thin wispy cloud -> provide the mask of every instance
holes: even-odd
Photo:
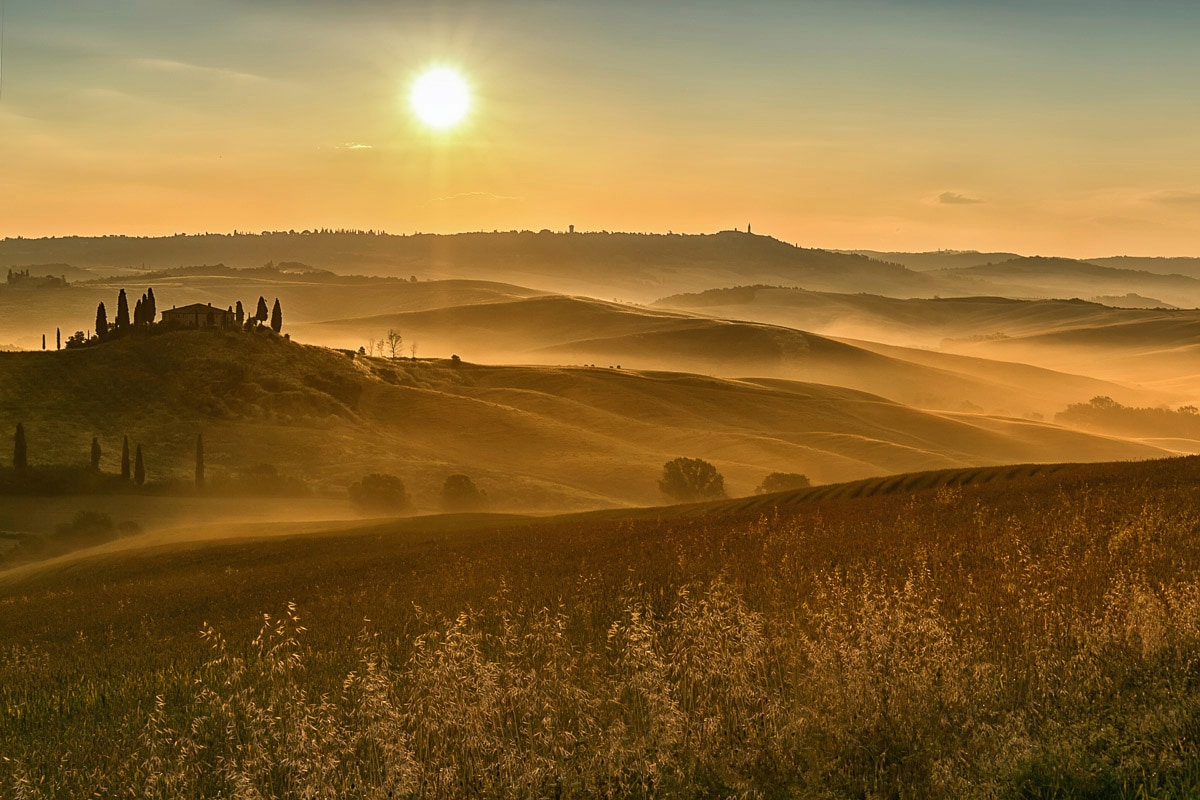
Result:
[[[1179,206],[1200,206],[1200,192],[1177,190],[1170,190],[1156,193],[1148,197],[1151,202],[1161,204]]]
[[[143,70],[171,73],[182,74],[247,82],[269,82],[268,78],[251,73],[226,68],[203,65],[169,59],[147,58],[136,58],[129,61]]]
[[[350,150],[354,151],[359,150],[369,150],[374,149],[374,145],[354,142],[347,142],[335,146],[336,149],[343,150]]]
[[[986,201],[980,198],[973,197],[956,192],[946,191],[937,196],[937,202],[941,204],[958,205],[968,205],[985,203]]]
[[[467,192],[436,198],[430,201],[430,204],[437,203],[447,203],[468,200],[474,200],[479,199],[493,201],[521,201],[523,198],[515,196],[507,196],[489,192],[476,191],[474,192]]]

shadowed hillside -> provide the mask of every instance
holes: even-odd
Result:
[[[595,368],[485,367],[462,363],[364,358],[288,342],[271,335],[194,331],[128,338],[98,346],[54,353],[0,354],[0,422],[7,430],[21,420],[28,436],[30,465],[85,464],[92,435],[104,440],[104,470],[113,472],[122,434],[146,447],[149,476],[190,476],[195,435],[203,430],[209,469],[230,471],[265,462],[327,490],[338,491],[371,471],[400,475],[420,504],[428,506],[448,474],[466,472],[477,478],[500,508],[573,508],[652,503],[661,498],[655,485],[664,462],[681,454],[710,460],[724,473],[730,493],[749,493],[769,471],[803,472],[819,482],[939,467],[1060,460],[1067,454],[1082,460],[1147,457],[1162,452],[1150,447],[1012,419],[925,413],[857,391],[782,380],[725,380],[692,375]]]

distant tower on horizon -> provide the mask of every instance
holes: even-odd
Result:
[[[574,235],[575,231],[575,227],[572,223],[572,225],[569,225],[569,233]]]

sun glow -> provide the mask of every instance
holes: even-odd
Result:
[[[425,72],[414,82],[410,96],[410,103],[415,113],[425,124],[437,129],[447,129],[459,123],[468,112],[471,102],[470,92],[467,84],[460,74],[450,68],[438,67]]]

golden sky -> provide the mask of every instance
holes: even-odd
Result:
[[[133,234],[330,227],[377,228],[393,232],[555,228],[704,232],[753,223],[755,231],[811,247],[926,250],[944,248],[1072,255],[1200,255],[1200,47],[1200,4],[1161,0],[1010,0],[799,0],[754,2],[432,2],[280,0],[54,0],[8,0],[0,104],[0,235]],[[455,66],[472,86],[472,109],[463,125],[432,132],[415,118],[405,100],[413,80],[431,65]]]

